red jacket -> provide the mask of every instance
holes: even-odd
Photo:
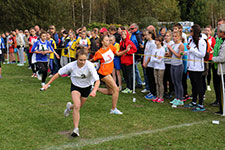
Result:
[[[131,45],[130,50],[126,53],[123,55],[122,55],[120,59],[121,59],[121,64],[125,64],[126,66],[134,64],[133,63],[133,58],[132,54],[138,51],[137,50],[137,49],[133,42],[129,39],[129,34],[126,30],[127,34],[127,36],[124,42],[123,38],[122,41],[120,43],[120,51],[122,51],[126,50],[128,45]]]
[[[208,41],[211,47],[210,50],[209,60],[212,60],[213,54],[214,53],[210,53],[213,51],[214,47],[214,46],[216,43],[216,42],[215,38],[210,36],[208,39]]]

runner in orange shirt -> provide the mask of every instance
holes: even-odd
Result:
[[[127,53],[130,49],[130,47],[129,46],[126,50],[119,52],[117,52],[117,50],[114,46],[109,44],[109,38],[106,34],[105,36],[101,37],[100,42],[101,45],[99,46],[101,47],[95,54],[92,60],[95,61],[100,60],[101,65],[98,71],[99,76],[101,80],[102,81],[106,83],[107,88],[98,88],[98,91],[104,94],[111,95],[112,95],[112,108],[110,112],[110,114],[123,114],[121,111],[116,108],[117,103],[119,94],[119,87],[117,87],[117,86],[111,75],[114,67],[114,61],[113,63],[114,55],[119,56],[121,56]]]

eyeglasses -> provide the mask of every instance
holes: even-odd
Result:
[[[131,28],[129,29],[134,30],[136,28]]]
[[[55,29],[53,28],[48,28],[53,30]]]

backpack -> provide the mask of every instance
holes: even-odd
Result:
[[[206,39],[204,39],[207,45],[206,46],[206,53],[204,57],[204,60],[207,61],[209,60],[210,54],[210,49],[211,47],[209,43]]]

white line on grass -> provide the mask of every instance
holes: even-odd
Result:
[[[125,134],[123,135],[113,136],[98,138],[86,140],[83,140],[76,143],[73,143],[65,144],[57,146],[53,146],[45,148],[43,149],[52,150],[59,150],[71,148],[78,148],[89,145],[95,145],[100,144],[104,142],[115,140],[121,139],[125,139],[145,134],[150,134],[163,131],[166,131],[170,129],[179,128],[183,127],[192,126],[197,124],[201,124],[204,123],[209,122],[207,119],[206,121],[196,122],[183,124],[171,126],[159,129],[152,130],[148,130],[140,132]]]

